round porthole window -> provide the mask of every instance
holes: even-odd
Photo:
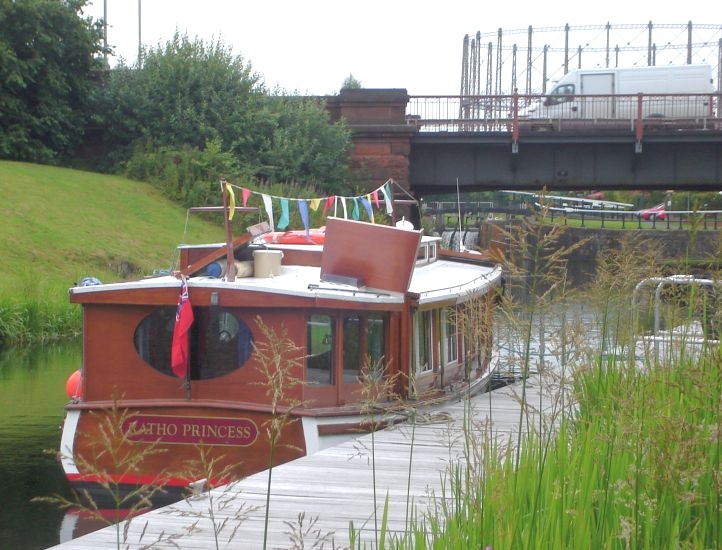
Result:
[[[230,373],[242,367],[249,359],[253,351],[253,335],[247,324],[236,316],[231,310],[217,307],[193,307],[194,321],[188,334],[190,354],[190,367],[189,372],[191,380],[202,380],[216,378]],[[141,358],[154,369],[170,376],[175,376],[170,367],[173,333],[175,322],[175,307],[163,307],[155,310],[140,322],[134,334],[134,346]]]

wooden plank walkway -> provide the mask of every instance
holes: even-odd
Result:
[[[371,459],[372,435],[367,435],[277,467],[273,470],[267,548],[346,548],[349,544],[349,524],[359,531],[365,548],[375,548],[375,523],[380,529],[385,498],[388,494],[388,531],[403,532],[407,525],[407,509],[415,508],[418,517],[442,492],[448,467],[463,451],[465,404],[459,402],[443,407],[431,416],[418,418],[412,433],[411,423],[385,429],[374,434],[375,479],[376,495],[374,500],[374,472]],[[220,488],[207,494],[146,513],[131,522],[122,548],[141,549],[158,540],[151,548],[215,549],[214,524],[210,519],[210,502],[214,502],[215,526],[229,520],[219,536],[220,548],[262,548],[268,471],[247,477],[232,487]],[[521,389],[519,384],[475,396],[468,403],[474,434],[479,438],[495,437],[504,443],[518,433],[521,409],[517,394]],[[116,529],[109,527],[54,547],[61,550],[116,548]],[[527,380],[526,398],[532,407],[547,409],[551,406],[549,397],[541,397],[538,378]],[[239,524],[232,518],[241,505],[248,516]],[[233,496],[233,502],[219,510],[219,505]],[[326,541],[324,545],[313,546],[313,541]]]

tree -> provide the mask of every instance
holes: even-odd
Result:
[[[266,178],[277,181],[300,181],[320,187],[327,191],[337,193],[349,191],[346,184],[348,154],[351,148],[351,132],[343,122],[332,124],[328,113],[323,102],[307,98],[278,96],[270,99],[270,108],[275,114],[276,122],[270,145],[263,155],[264,163],[263,174]]]
[[[137,145],[150,143],[154,147],[186,147],[201,148],[209,141],[220,140],[225,148],[233,150],[241,161],[250,157],[259,139],[253,132],[259,124],[258,119],[264,91],[260,78],[240,56],[236,56],[221,40],[206,44],[199,38],[191,39],[176,32],[173,38],[164,45],[144,51],[142,68],[121,65],[112,71],[101,101],[96,110],[106,146],[115,151],[117,160],[126,160]]]
[[[349,74],[349,75],[344,81],[342,85],[342,89],[362,89],[362,83],[354,77],[353,74]]]
[[[125,166],[134,177],[156,181],[166,178],[162,185],[177,200],[188,201],[207,195],[196,188],[207,184],[196,168],[208,144],[213,144],[213,167],[217,159],[225,167],[231,167],[247,181],[253,179],[314,184],[324,188],[340,189],[345,176],[347,156],[350,146],[350,134],[343,123],[332,123],[321,101],[270,94],[260,78],[244,60],[220,41],[208,43],[176,33],[172,41],[144,53],[142,67],[120,66],[113,70],[95,109],[101,139],[108,152],[101,157],[113,159],[117,168]],[[233,177],[232,172],[212,176]]]
[[[72,151],[83,135],[87,118],[87,105],[95,81],[103,67],[102,58],[96,55],[102,52],[102,30],[99,23],[82,17],[82,9],[87,0],[0,0],[0,158],[45,162],[56,162],[59,157]]]

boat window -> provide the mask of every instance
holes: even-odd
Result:
[[[212,379],[229,373],[244,365],[253,352],[253,337],[250,328],[229,310],[215,307],[207,308],[193,307],[194,320],[190,333],[190,376],[192,380]],[[134,343],[136,350],[142,359],[157,371],[170,376],[175,376],[170,367],[172,339],[175,320],[176,307],[163,307],[155,310],[143,319],[136,329],[134,336]]]
[[[382,376],[384,368],[383,361],[385,346],[384,316],[380,314],[364,314],[355,313],[344,316],[343,321],[343,383],[355,383],[359,381],[363,369],[369,369],[371,377]]]
[[[211,307],[209,308],[194,308],[194,322],[191,329],[191,379],[196,380],[212,379],[229,373],[239,368],[246,362],[253,352],[253,338],[249,327],[231,312],[222,308]]]
[[[442,324],[444,347],[444,354],[445,364],[450,364],[458,361],[458,345],[459,337],[456,311],[454,307],[446,307],[442,312]]]
[[[350,315],[344,317],[343,322],[343,383],[352,383],[358,381],[358,377],[360,376],[364,358],[360,356],[360,351],[363,347],[361,324],[362,323],[359,315]]]
[[[436,243],[430,243],[429,246],[429,261],[431,262],[436,260],[437,252],[437,247]]]
[[[461,313],[463,327],[464,325],[463,335],[465,355],[471,358],[483,358],[488,357],[492,340],[490,331],[491,323],[490,317],[492,313],[487,300],[483,298],[476,298],[466,302]]]
[[[311,383],[329,385],[335,383],[333,366],[334,320],[330,315],[313,314],[308,318],[307,327],[307,380]]]
[[[366,351],[369,362],[369,366],[375,370],[377,375],[382,375],[386,365],[382,364],[384,358],[386,346],[385,343],[385,317],[381,314],[367,316],[367,342]]]
[[[134,336],[134,344],[137,352],[143,360],[155,369],[167,375],[175,376],[170,367],[172,338],[175,320],[176,307],[162,307],[155,310],[143,319],[136,329]]]
[[[414,336],[416,343],[416,372],[424,372],[432,369],[431,357],[432,327],[432,311],[417,311],[414,316]]]

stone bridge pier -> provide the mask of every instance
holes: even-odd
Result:
[[[374,189],[391,178],[408,191],[411,187],[409,162],[411,149],[411,139],[418,131],[418,126],[406,122],[406,110],[409,97],[406,89],[353,89],[343,88],[338,95],[325,97],[327,108],[333,120],[345,119],[352,133],[353,147],[350,163],[357,179],[354,183],[365,189]]]

